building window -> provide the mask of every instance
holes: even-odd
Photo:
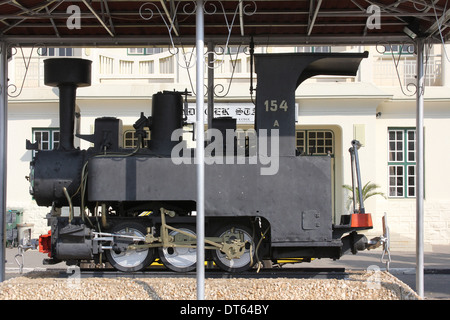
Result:
[[[307,46],[303,47],[303,46],[301,47],[296,47],[295,50],[296,52],[303,53],[309,53],[313,52],[318,53],[327,53],[331,52],[331,46]]]
[[[145,48],[128,48],[127,53],[129,55],[143,55],[147,54],[145,52]]]
[[[414,45],[385,45],[384,48],[385,49],[384,53],[387,54],[392,54],[390,53],[397,54],[414,54]]]
[[[389,197],[398,197],[402,198],[415,197],[416,191],[416,132],[414,128],[390,128],[388,132],[388,170],[389,180],[388,184],[389,192],[388,191]]]
[[[81,56],[81,48],[42,48],[44,49],[40,49],[40,55],[42,56],[55,57],[64,57]]]
[[[127,54],[130,55],[151,55],[161,53],[165,51],[165,49],[163,48],[128,48],[127,50]]]
[[[145,51],[147,55],[148,55],[158,54],[163,52],[166,50],[163,48],[146,48],[146,51]]]
[[[39,142],[39,150],[51,150],[56,149],[58,148],[60,139],[59,138],[60,133],[59,128],[34,128],[32,129],[33,137],[33,143],[38,142]]]
[[[305,155],[321,155],[334,154],[334,138],[332,130],[296,130],[296,147],[300,154]]]
[[[128,130],[124,131],[123,138],[123,142],[124,148],[131,148],[133,149],[137,147],[138,138],[137,137],[135,134],[136,132],[133,128],[132,130]],[[150,131],[146,129],[147,137],[145,138],[145,142],[146,141],[150,140]]]

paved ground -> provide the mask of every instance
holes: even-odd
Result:
[[[424,279],[425,299],[436,300],[450,300],[450,246],[434,246],[432,251],[425,252],[425,274]],[[356,255],[345,255],[339,260],[335,261],[328,259],[318,259],[308,263],[301,264],[302,267],[343,267],[347,269],[352,269],[363,270],[380,268],[380,270],[385,270],[387,266],[380,261],[381,255],[381,249],[360,252]],[[416,255],[414,251],[392,251],[389,271],[406,284],[415,290],[416,288],[416,272],[415,265]],[[45,255],[35,250],[29,250],[24,253],[24,266],[23,271],[27,272],[37,268],[66,268],[65,262],[54,265],[43,265],[42,261]],[[6,279],[17,276],[18,274],[18,265],[14,258],[18,252],[18,248],[6,249]]]

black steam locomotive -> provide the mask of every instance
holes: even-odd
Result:
[[[185,123],[184,106],[185,93],[173,91],[158,92],[152,96],[152,114],[149,118],[142,113],[134,125],[137,147],[131,150],[122,146],[122,121],[111,117],[96,118],[93,135],[75,134],[75,122],[79,114],[75,109],[76,88],[91,85],[91,62],[83,59],[45,59],[45,84],[59,87],[60,142],[58,149],[50,151],[39,150],[39,143],[27,143],[27,149],[37,150],[31,164],[30,191],[38,205],[52,207],[47,219],[51,230],[40,238],[40,251],[48,254],[47,263],[66,261],[70,265],[88,261],[100,264],[106,261],[120,271],[141,271],[158,258],[169,269],[182,272],[193,270],[196,265],[196,159],[192,148],[188,148],[180,133]],[[286,258],[301,258],[307,261],[313,258],[339,258],[345,253],[365,249],[370,241],[356,231],[372,228],[371,215],[360,209],[353,214],[343,216],[340,224],[333,224],[331,165],[329,156],[306,156],[298,153],[295,146],[295,90],[304,80],[315,75],[355,75],[360,62],[368,54],[259,54],[255,55],[255,70],[257,74],[255,129],[242,144],[237,143],[236,119],[214,118],[212,136],[205,144],[205,240],[206,258],[228,272],[241,272],[263,261],[275,261]],[[92,146],[85,151],[74,147],[74,136],[91,142]],[[69,207],[69,216],[61,216],[61,207]],[[81,214],[73,214],[76,208]]]

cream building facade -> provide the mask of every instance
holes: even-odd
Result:
[[[369,51],[369,57],[362,61],[357,77],[316,77],[301,84],[296,93],[298,113],[297,130],[297,148],[306,155],[329,154],[333,157],[334,220],[339,221],[341,214],[348,214],[347,201],[349,194],[341,185],[351,184],[350,156],[348,150],[353,139],[361,140],[363,146],[359,151],[363,183],[374,182],[385,195],[371,197],[365,203],[366,211],[373,214],[374,229],[367,233],[368,237],[382,234],[381,216],[387,214],[391,232],[391,245],[393,249],[415,249],[415,88],[407,84],[415,81],[415,58],[411,47],[381,46],[376,47],[310,47],[256,48],[259,53],[284,52],[358,52]],[[32,159],[32,151],[25,150],[25,140],[41,139],[41,144],[51,150],[58,142],[58,90],[43,85],[43,60],[49,57],[62,56],[80,57],[92,60],[92,86],[77,90],[77,104],[81,111],[80,133],[92,134],[95,117],[112,116],[122,119],[124,126],[124,146],[133,144],[132,124],[139,118],[141,111],[150,116],[152,94],[164,90],[191,91],[195,86],[195,68],[188,64],[196,59],[190,49],[178,48],[177,52],[159,48],[37,48],[17,51],[9,65],[9,80],[18,87],[15,92],[10,88],[8,116],[8,172],[7,207],[21,209],[25,222],[34,224],[33,233],[35,237],[48,231],[45,216],[50,209],[37,207],[28,192],[29,184],[25,177],[29,175],[29,163]],[[445,54],[450,55],[450,48],[437,45],[428,51],[425,96],[425,249],[431,249],[433,245],[450,244],[450,152],[450,139],[445,138],[450,124],[450,61]],[[226,55],[218,55],[214,62],[215,94],[215,117],[237,115],[239,128],[251,129],[253,106],[249,91],[250,56],[245,48],[231,47]],[[89,148],[89,143],[76,139],[80,148]],[[195,110],[195,97],[190,97],[190,110]],[[253,85],[257,88],[257,74]],[[191,139],[190,134],[186,134],[186,139]]]

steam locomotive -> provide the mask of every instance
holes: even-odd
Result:
[[[111,117],[96,118],[94,134],[88,135],[75,133],[75,121],[79,114],[76,110],[76,89],[91,84],[91,60],[69,58],[52,58],[44,61],[45,84],[59,88],[60,143],[57,149],[49,151],[40,150],[39,142],[27,142],[27,149],[36,151],[30,165],[30,192],[38,205],[52,208],[47,216],[50,232],[39,239],[40,251],[48,254],[47,263],[66,262],[73,265],[88,261],[98,264],[108,262],[116,269],[124,272],[143,270],[158,258],[170,271],[185,272],[195,269],[197,257],[196,244],[196,161],[194,149],[188,147],[181,135],[186,119],[184,115],[186,92],[168,91],[155,93],[152,97],[152,116],[140,115],[134,125],[137,147],[131,150],[122,145],[122,120]],[[355,75],[361,60],[367,57],[367,53],[348,53],[258,54],[254,56],[257,76],[255,130],[239,145],[235,118],[215,118],[211,135],[205,145],[205,258],[227,272],[242,272],[263,261],[275,261],[287,258],[301,258],[307,261],[314,258],[338,259],[345,253],[366,249],[372,243],[358,231],[372,228],[371,215],[361,208],[349,215],[343,215],[340,224],[334,224],[332,217],[332,185],[330,156],[304,156],[297,152],[295,144],[295,90],[304,80],[316,75]],[[90,141],[91,147],[83,151],[74,147],[74,137]],[[61,215],[61,207],[69,207],[69,216]],[[357,144],[353,143],[353,154],[357,154]],[[77,208],[81,214],[74,215]]]

